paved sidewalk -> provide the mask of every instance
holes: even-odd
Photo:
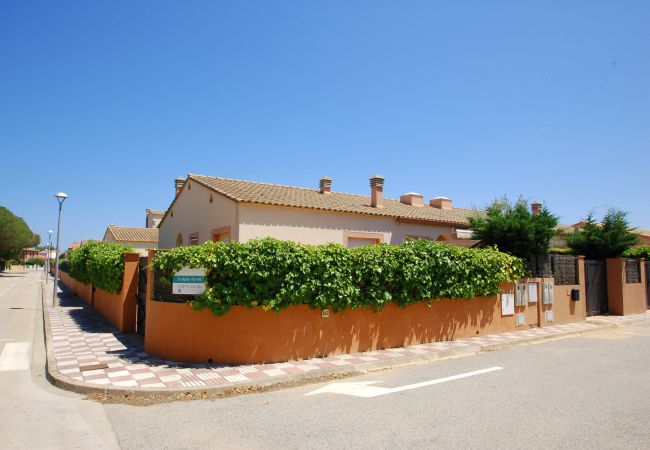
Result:
[[[484,336],[391,349],[272,364],[226,366],[180,363],[158,359],[150,356],[139,346],[120,333],[79,299],[66,292],[57,307],[51,307],[46,295],[44,314],[48,352],[48,372],[55,385],[80,392],[105,391],[163,393],[195,391],[224,391],[238,387],[256,385],[268,385],[321,377],[338,373],[352,373],[395,366],[421,360],[435,360],[443,357],[467,355],[537,340],[591,331],[614,325],[595,320]],[[650,320],[650,313],[622,318],[626,323],[637,320]]]

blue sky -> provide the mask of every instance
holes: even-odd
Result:
[[[650,229],[648,200],[650,157],[650,1],[499,2],[357,1],[128,2],[6,1],[0,5],[0,147],[2,166],[1,204],[24,218],[41,236],[56,227],[56,191],[65,191],[70,197],[64,207],[62,245],[84,238],[101,238],[108,224],[143,226],[145,208],[165,209],[172,200],[174,178],[187,172],[317,188],[321,175],[332,176],[334,191],[368,193],[368,178],[377,171],[386,177],[385,193],[392,198],[413,190],[427,197],[450,196],[459,207],[484,206],[501,195],[543,200],[566,223],[575,223],[593,208],[600,216],[610,205],[629,211],[633,225]]]

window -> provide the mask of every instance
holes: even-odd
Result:
[[[229,226],[224,227],[216,228],[211,231],[212,237],[212,242],[223,242],[227,243],[231,241],[231,227]]]
[[[197,232],[193,233],[192,232],[189,236],[189,245],[198,245],[199,243],[199,233]]]
[[[176,240],[176,246],[178,247],[183,245],[183,237],[181,233],[178,233]]]
[[[408,240],[431,240],[433,239],[427,236],[411,235],[407,235],[405,239],[405,241]]]
[[[360,247],[368,245],[375,245],[379,243],[383,242],[383,233],[361,232],[344,232],[343,240],[345,245],[349,248],[353,248]]]

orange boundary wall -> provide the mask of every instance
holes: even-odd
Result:
[[[137,295],[139,253],[125,253],[124,258],[125,264],[122,288],[120,294],[112,294],[100,288],[95,288],[94,293],[92,283],[85,284],[73,279],[65,272],[59,270],[59,277],[62,283],[74,291],[74,293],[86,303],[94,308],[107,320],[121,332],[126,333],[135,332],[136,328],[137,306],[136,293]]]
[[[429,303],[424,302],[401,308],[392,303],[379,312],[364,309],[346,310],[323,318],[321,310],[304,305],[291,306],[279,312],[265,312],[260,308],[250,309],[244,306],[235,306],[223,316],[217,317],[208,310],[194,311],[189,305],[152,301],[153,275],[151,269],[148,274],[147,297],[147,320],[145,330],[145,350],[152,355],[171,360],[198,362],[207,362],[210,358],[213,362],[235,364],[268,363],[419,344],[536,327],[543,324],[543,310],[552,308],[558,314],[553,324],[584,320],[586,316],[584,286],[557,286],[553,305],[542,305],[541,282],[553,279],[538,279],[526,280],[538,282],[538,302],[515,308],[515,313],[524,313],[527,323],[520,327],[515,326],[515,315],[502,316],[500,296],[460,300],[443,299]],[[573,287],[581,290],[581,300],[573,303],[568,295]],[[584,261],[580,260],[580,281],[584,285]],[[512,290],[512,285],[505,285],[504,290]]]
[[[125,266],[122,286],[120,294],[114,294],[99,288],[95,288],[93,307],[114,326],[121,332],[126,333],[131,333],[136,331],[136,313],[137,303],[136,298],[138,278],[138,267],[139,255],[136,253],[128,253],[124,255]]]
[[[645,267],[646,261],[641,259],[640,266],[641,282],[630,284],[626,283],[625,259],[619,258],[606,259],[607,268],[608,308],[610,314],[619,315],[626,315],[642,313],[646,311],[646,276]]]

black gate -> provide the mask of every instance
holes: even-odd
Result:
[[[138,289],[137,296],[137,309],[136,332],[144,337],[145,332],[146,312],[146,300],[147,278],[147,273],[148,257],[139,257]]]
[[[647,308],[650,309],[650,260],[646,260],[645,266],[646,274],[646,288],[647,304]]]
[[[585,260],[586,276],[586,298],[587,316],[590,316],[608,313],[607,275],[605,261]]]

